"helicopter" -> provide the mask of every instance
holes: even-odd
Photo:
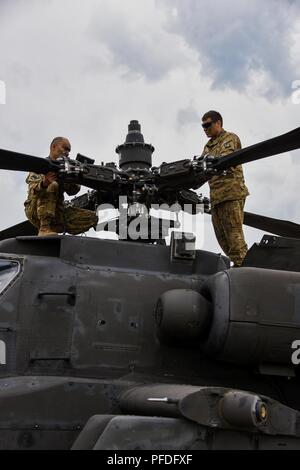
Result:
[[[37,237],[37,229],[27,221],[1,231],[0,237],[0,449],[145,450],[282,449],[300,449],[299,361],[295,361],[294,345],[300,343],[300,225],[246,212],[244,223],[273,234],[264,236],[261,242],[251,247],[241,267],[232,270],[228,257],[195,248],[193,234],[172,232],[169,246],[163,242],[168,230],[161,219],[143,212],[154,204],[168,204],[195,214],[201,209],[210,214],[209,200],[194,192],[213,177],[231,167],[300,148],[300,128],[222,157],[201,156],[152,167],[153,145],[145,143],[138,120],[131,120],[124,145],[118,145],[119,167],[112,163],[96,165],[93,159],[78,154],[75,160],[66,158],[53,161],[0,149],[0,169],[44,173],[55,170],[60,181],[77,183],[88,188],[88,192],[70,201],[74,206],[94,209],[104,203],[116,208],[120,197],[127,197],[126,222],[157,223],[156,235],[149,238],[116,240],[64,235]],[[116,220],[116,233],[121,234],[122,222]]]

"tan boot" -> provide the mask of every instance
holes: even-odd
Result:
[[[41,225],[38,234],[38,236],[47,236],[56,235],[59,233],[55,231],[48,225]]]

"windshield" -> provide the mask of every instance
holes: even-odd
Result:
[[[9,284],[17,275],[19,273],[20,267],[19,263],[15,261],[7,260],[0,259],[0,292],[1,294],[4,290]]]

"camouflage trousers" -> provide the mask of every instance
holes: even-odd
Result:
[[[226,201],[216,205],[211,211],[213,227],[214,227],[215,234],[220,246],[226,255],[233,261],[235,266],[240,266],[247,252],[248,248],[244,238],[243,227],[244,214],[243,211],[245,202],[245,198],[240,200]]]
[[[98,224],[98,218],[95,212],[88,210],[74,207],[64,204],[54,186],[54,190],[45,191],[42,197],[36,197],[25,203],[25,212],[27,217],[32,224],[39,229],[41,225],[46,225],[58,233],[68,233],[75,235],[86,232],[87,231]]]

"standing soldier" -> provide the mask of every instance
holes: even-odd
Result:
[[[227,170],[225,175],[214,176],[209,180],[210,192],[212,221],[216,237],[223,251],[234,263],[235,268],[240,266],[247,252],[247,245],[244,238],[243,227],[245,198],[249,195],[244,179],[242,166],[240,165]],[[214,157],[225,156],[237,150],[241,149],[241,145],[239,137],[233,133],[224,130],[222,116],[217,111],[208,111],[202,118],[202,126],[206,134],[210,139],[204,148],[202,155],[208,154]]]
[[[97,225],[99,219],[94,211],[87,210],[64,205],[64,191],[69,195],[74,195],[78,193],[80,189],[79,185],[71,183],[64,183],[57,181],[57,174],[54,172],[50,172],[45,175],[30,173],[26,180],[28,187],[28,197],[24,204],[26,216],[33,225],[39,229],[38,236],[56,235],[60,232],[67,232],[74,235],[84,232]],[[71,147],[69,140],[63,137],[57,137],[51,142],[49,160],[55,160],[60,157],[68,158]]]

